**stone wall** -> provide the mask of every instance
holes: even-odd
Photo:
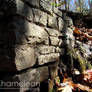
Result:
[[[59,59],[60,55],[65,54],[63,53],[62,42],[62,33],[64,26],[64,21],[62,17],[62,12],[61,12],[51,3],[55,3],[54,0],[1,0],[0,3],[0,49],[0,70],[2,73],[2,75],[0,75],[1,80],[5,82],[5,81],[8,82],[26,82],[34,83],[41,82],[53,77],[53,78],[57,76],[58,66]],[[32,90],[30,92],[34,91],[33,89],[29,89],[29,88],[33,88],[33,85],[27,85],[25,88],[15,87],[20,89],[16,89],[15,92],[24,92],[28,90]],[[5,92],[11,92],[15,90],[13,90],[8,90]],[[39,91],[39,89],[36,89],[36,92]]]

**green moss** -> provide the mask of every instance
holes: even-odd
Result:
[[[86,62],[82,57],[78,56],[78,61],[80,65],[81,71],[82,73],[85,69],[86,71]]]
[[[88,60],[86,64],[87,68],[88,69],[92,69],[92,66]]]
[[[72,49],[67,46],[66,50],[68,57],[68,60],[72,60],[69,58],[69,55],[71,57],[72,55],[73,63],[73,67],[79,69],[80,71],[81,72],[82,72],[88,69],[92,69],[92,65],[90,63],[87,59],[88,58],[82,57],[82,54],[81,56],[80,52],[85,53],[86,52],[82,49],[77,49],[79,48],[73,49]],[[80,53],[77,54],[76,52],[78,51]]]
[[[56,90],[52,89],[47,92],[56,92],[54,91]]]

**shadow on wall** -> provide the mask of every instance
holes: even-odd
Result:
[[[25,15],[23,16],[29,16],[29,10],[26,6],[25,3],[22,3],[18,4],[18,1],[22,1],[20,0],[0,0],[0,74],[0,84],[3,82],[7,83],[10,82],[16,82],[25,81],[25,80],[29,81],[30,75],[29,73],[28,75],[24,74],[24,75],[22,74],[23,71],[24,70],[31,67],[32,66],[36,64],[36,62],[34,58],[33,57],[35,56],[34,49],[34,45],[31,46],[33,47],[28,47],[28,42],[27,44],[28,39],[27,37],[31,35],[29,35],[29,31],[31,28],[29,30],[28,23],[29,25],[27,18],[20,15],[23,14]],[[20,88],[15,86],[15,88],[19,88],[17,89],[12,89],[14,90],[8,89],[0,89],[3,92],[25,92],[24,90],[27,88],[22,89],[18,89]],[[1,85],[0,86],[0,88],[8,88],[7,86]],[[32,64],[30,64],[30,61],[32,61]],[[20,75],[19,76],[16,77],[16,75]],[[36,17],[38,16],[40,15],[36,15]],[[23,75],[22,77],[21,74]],[[16,3],[17,2],[17,5]],[[18,14],[19,13],[21,14]]]
[[[20,46],[24,44],[22,43],[24,38],[24,35],[27,29],[26,30],[25,25],[26,27],[24,19],[19,17],[19,16],[16,15],[17,9],[15,1],[16,2],[15,0],[0,0],[0,84],[1,84],[0,87],[0,88],[7,88],[7,86],[5,87],[4,83],[3,86],[1,83],[3,82],[7,82],[5,83],[14,81],[17,82],[15,81],[19,82],[20,81],[19,77],[15,78],[12,77],[15,77],[16,74],[18,74],[18,70],[16,66],[17,62],[14,62],[17,60],[15,60],[17,51],[16,48],[20,47],[22,47]],[[20,92],[20,89],[13,89],[15,90],[7,89],[0,89],[3,92]],[[21,58],[17,59],[21,61],[20,62],[22,61],[22,56],[19,57]],[[29,12],[26,12],[26,16],[28,13]],[[25,7],[24,5],[23,10]],[[19,54],[18,52],[19,56],[21,53]]]

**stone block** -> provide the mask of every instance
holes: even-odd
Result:
[[[58,29],[57,16],[55,15],[52,16],[48,15],[48,27],[54,28]]]
[[[21,0],[16,0],[16,6],[17,10],[16,13],[19,14],[19,15],[27,18],[31,21],[33,21],[33,17],[32,8],[30,7]],[[38,1],[36,0],[30,0],[33,2],[34,1]]]
[[[35,53],[34,48],[26,46],[27,45],[17,45],[15,48],[16,57],[15,58],[15,64],[18,71],[28,68],[34,66],[36,62],[35,57]]]
[[[62,13],[58,8],[54,7],[53,10],[53,11],[57,16],[62,17]]]
[[[26,27],[27,32],[25,32],[25,35],[29,37],[32,37],[30,36],[35,37],[41,38],[45,40],[48,39],[48,35],[46,31],[45,32],[44,28],[39,26],[32,23],[27,22]]]
[[[33,7],[32,11],[33,9],[34,18],[34,22],[37,22],[38,23],[46,26],[47,24],[47,13],[43,12],[38,9],[34,9]]]
[[[5,80],[0,81],[3,83],[4,82],[10,84],[9,86],[5,85],[7,86],[3,86],[5,87],[4,92],[24,92],[28,91],[35,92],[40,92],[40,82],[44,81],[48,79],[49,75],[48,67],[47,66],[43,66],[45,67],[42,67],[34,69],[30,69],[24,72],[13,76],[9,76],[5,77]]]
[[[71,44],[72,47],[74,47],[75,43],[75,37],[73,35],[73,30],[69,28],[67,28],[67,33],[66,31],[67,39],[67,44]]]
[[[59,59],[60,54],[58,53],[53,53],[45,55],[41,55],[38,57],[38,61],[39,65],[41,65],[52,62],[57,62]]]
[[[59,44],[59,38],[57,37],[52,37],[51,35],[50,39],[51,41],[51,45],[58,46]]]
[[[57,30],[49,28],[46,28],[46,30],[50,36],[54,36],[59,37],[57,36],[62,36],[62,34]]]
[[[42,45],[37,47],[39,52],[42,54],[47,54],[56,52],[55,51],[55,47],[53,46],[48,46]]]
[[[28,39],[28,43],[29,41],[30,40],[31,40],[33,44],[34,40],[37,41],[35,40],[39,41],[37,40],[44,41],[45,45],[46,44],[50,43],[48,42],[49,40],[48,39],[48,35],[46,31],[45,32],[44,28],[37,25],[29,22],[25,20],[21,19],[18,19],[18,17],[14,23],[15,27],[16,39],[16,43],[19,44],[26,44]],[[32,38],[33,38],[35,39],[30,39]]]
[[[52,9],[51,2],[53,1],[47,0],[40,0],[40,5],[43,10],[48,12],[51,13],[52,13]]]
[[[58,30],[62,32],[63,31],[64,23],[63,19],[59,17],[58,20]]]
[[[57,53],[60,53],[62,49],[58,47],[55,48],[57,49],[55,49]]]

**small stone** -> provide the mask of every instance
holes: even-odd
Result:
[[[61,52],[61,48],[57,47],[56,48],[56,53],[60,53]]]
[[[61,38],[59,41],[59,46],[61,46],[63,42]]]
[[[28,44],[37,44],[45,42],[44,39],[39,38],[35,37],[36,38],[30,37],[28,37]]]

